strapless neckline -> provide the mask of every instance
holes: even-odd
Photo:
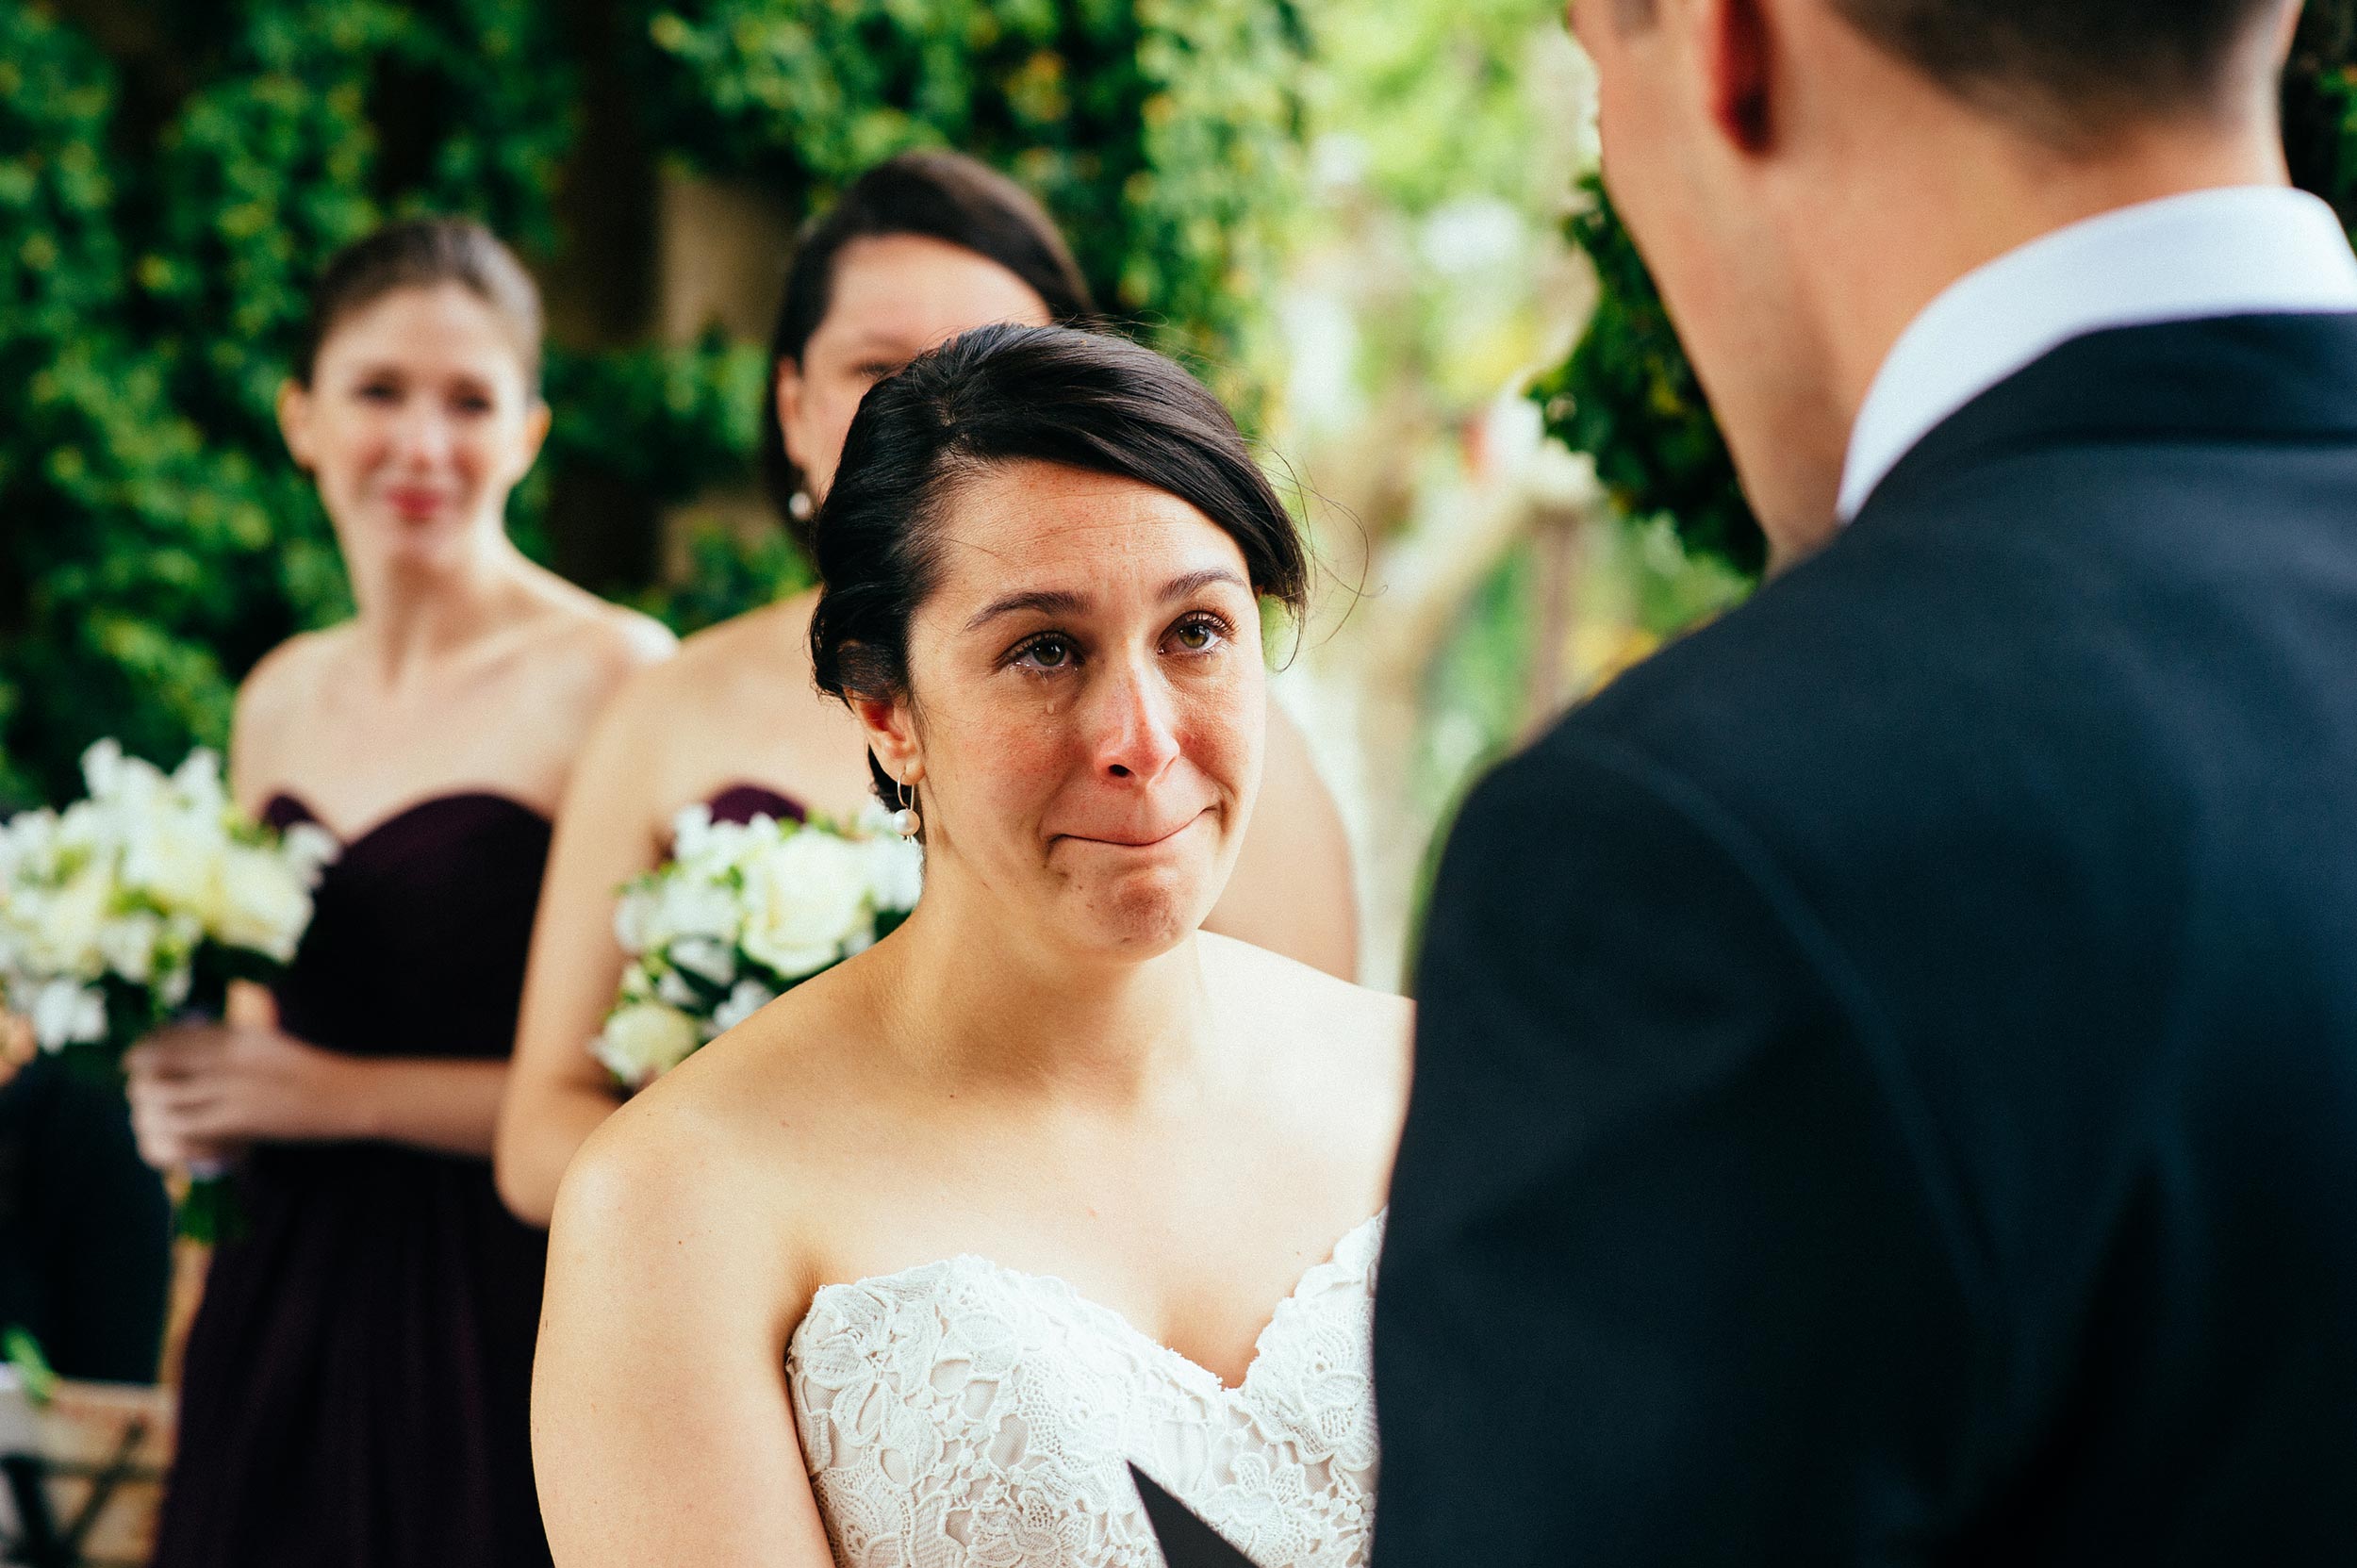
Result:
[[[399,830],[402,825],[437,811],[462,806],[486,807],[518,815],[544,827],[552,825],[550,816],[510,794],[487,787],[449,790],[418,797],[378,817],[363,831],[348,835],[325,819],[299,792],[284,787],[272,791],[263,806],[263,818],[283,827],[287,819],[282,807],[300,814],[300,818],[327,832],[347,856],[361,846]]]
[[[789,1339],[789,1350],[830,1293],[884,1290],[936,1270],[977,1272],[1047,1290],[1083,1313],[1098,1318],[1101,1327],[1130,1337],[1226,1395],[1236,1395],[1248,1390],[1265,1357],[1267,1345],[1292,1306],[1316,1292],[1330,1277],[1352,1267],[1348,1261],[1366,1233],[1382,1227],[1387,1208],[1359,1223],[1338,1239],[1323,1260],[1310,1265],[1278,1302],[1256,1338],[1254,1352],[1240,1381],[1232,1385],[1202,1363],[1136,1326],[1126,1314],[1087,1296],[1060,1276],[1017,1270],[978,1254],[964,1253],[891,1272],[817,1287],[802,1323]]]
[[[805,1462],[836,1563],[863,1568],[1162,1568],[1129,1473],[1133,1463],[1263,1568],[1360,1568],[1370,1543],[1378,1457],[1372,1384],[1373,1298],[1385,1216],[1379,1213],[1345,1234],[1277,1307],[1236,1386],[1054,1276],[1024,1272],[971,1253],[818,1290],[786,1345],[787,1385]]]

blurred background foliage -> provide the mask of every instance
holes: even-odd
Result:
[[[706,0],[661,8],[636,29],[651,129],[660,144],[711,173],[755,179],[799,212],[825,200],[878,160],[914,146],[949,144],[1000,165],[1027,184],[1059,219],[1102,303],[1114,316],[1149,327],[1162,348],[1224,365],[1272,271],[1276,225],[1295,190],[1302,117],[1296,89],[1310,37],[1294,0],[850,0],[817,5],[780,0]]]
[[[1360,852],[1371,981],[1393,979],[1433,834],[1472,774],[1669,635],[1741,600],[1764,553],[1706,402],[1640,259],[1596,178],[1589,73],[1552,0],[0,0],[0,807],[72,793],[77,752],[101,734],[162,762],[225,736],[235,682],[270,645],[349,608],[335,546],[309,483],[286,458],[272,414],[310,274],[329,252],[389,216],[427,209],[474,214],[517,243],[549,295],[552,439],[510,518],[523,546],[578,581],[695,630],[807,582],[807,569],[754,495],[750,460],[765,404],[766,320],[796,228],[873,160],[912,145],[955,145],[1027,181],[1064,224],[1099,296],[1127,326],[1184,357],[1238,408],[1298,504],[1327,572],[1322,607],[1277,680],[1351,818]],[[2294,175],[2357,217],[2357,0],[2311,0],[2284,91]]]
[[[803,580],[803,567],[776,534],[706,523],[666,551],[665,509],[747,484],[766,372],[758,330],[660,330],[661,206],[668,186],[707,175],[752,184],[783,235],[872,160],[912,145],[953,144],[1025,177],[1067,224],[1093,283],[1125,320],[1243,398],[1248,321],[1267,291],[1298,183],[1306,23],[1293,0],[722,0],[668,5],[633,0],[0,0],[0,808],[72,792],[77,752],[100,734],[163,760],[225,736],[236,680],[272,644],[348,609],[333,541],[309,484],[285,457],[272,413],[313,272],[330,252],[390,216],[422,210],[472,214],[518,245],[551,294],[548,393],[556,420],[543,461],[515,500],[513,523],[524,546],[596,589],[634,600],[692,630]]]

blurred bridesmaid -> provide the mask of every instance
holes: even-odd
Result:
[[[808,650],[815,589],[691,637],[678,658],[634,680],[600,722],[564,801],[535,942],[515,1065],[496,1143],[499,1188],[517,1215],[545,1226],[569,1160],[621,1098],[588,1048],[617,994],[625,963],[612,927],[618,887],[667,857],[673,818],[684,806],[704,801],[718,820],[800,817],[811,808],[847,819],[871,799],[865,741],[846,709],[817,693]],[[1088,289],[1053,221],[1021,187],[969,158],[941,152],[897,157],[865,173],[799,244],[786,281],[772,344],[773,416],[765,421],[764,476],[778,509],[808,551],[807,523],[832,481],[852,415],[867,390],[924,351],[976,326],[1003,322],[1042,325],[1093,315]],[[1297,729],[1272,706],[1265,787],[1231,883],[1205,928],[1269,949],[1346,979],[1356,979],[1358,933],[1349,850],[1340,817]]]
[[[279,399],[292,457],[315,477],[352,581],[354,618],[291,640],[263,659],[240,690],[229,759],[239,801],[272,822],[316,821],[341,841],[302,950],[274,995],[249,989],[234,999],[228,1024],[169,1030],[134,1052],[130,1098],[143,1154],[159,1166],[235,1162],[246,1226],[216,1251],[184,1355],[176,1458],[161,1519],[157,1568],[504,1568],[548,1560],[529,1468],[528,1374],[544,1267],[544,1237],[500,1206],[487,1164],[553,813],[593,717],[632,670],[668,656],[669,634],[530,564],[504,534],[504,503],[534,461],[551,417],[539,395],[540,307],[533,283],[501,242],[473,223],[429,219],[391,225],[335,256],[318,284],[307,341]]]

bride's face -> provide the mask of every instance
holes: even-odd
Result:
[[[935,586],[909,624],[910,691],[893,718],[926,820],[929,890],[958,883],[1017,918],[1036,919],[1042,940],[1109,956],[1152,956],[1199,927],[1227,881],[1259,784],[1265,723],[1265,684],[1257,601],[1236,541],[1189,503],[1137,483],[1030,461],[997,468],[965,486],[940,526]]]

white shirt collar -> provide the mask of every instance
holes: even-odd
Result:
[[[2357,259],[2332,208],[2310,194],[2277,187],[2242,187],[2192,192],[2119,209],[2052,232],[1970,272],[1933,301],[1898,339],[1871,386],[1851,435],[1838,512],[1845,524],[1862,508],[1876,487],[1924,436],[1983,392],[2074,338],[2116,327],[2246,314],[2357,311]]]

